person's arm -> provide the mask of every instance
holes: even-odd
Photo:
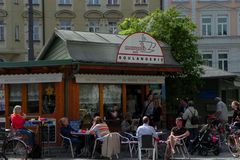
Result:
[[[184,134],[177,136],[176,137],[176,138],[181,139],[188,137],[190,134],[190,133],[187,129],[186,132]]]

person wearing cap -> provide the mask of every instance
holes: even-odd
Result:
[[[178,143],[176,142],[187,137],[190,135],[189,131],[185,128],[184,128],[183,124],[183,120],[180,116],[179,118],[176,118],[176,127],[173,127],[171,130],[170,136],[169,136],[167,141],[166,142],[167,144],[165,153],[164,158],[165,160],[170,159],[171,155],[176,152],[175,151],[174,148],[175,148],[175,144]]]
[[[228,110],[226,104],[222,101],[220,97],[215,97],[215,101],[217,102],[216,106],[217,108],[216,112],[214,114],[216,118],[217,118],[224,124],[228,122]]]
[[[191,122],[191,118],[194,116],[198,116],[198,112],[196,108],[195,110],[194,103],[191,99],[188,103],[188,107],[184,113],[183,114],[182,118],[186,121],[185,126],[185,128],[189,131],[190,135],[188,139],[188,144],[189,144],[188,148],[189,152],[193,146],[192,147],[192,143],[195,138],[198,134],[198,124],[193,125]]]

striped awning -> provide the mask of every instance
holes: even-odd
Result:
[[[57,82],[61,82],[63,77],[63,74],[61,73],[40,73],[38,74],[23,74],[5,75],[0,75],[0,84],[13,84],[30,83],[42,83]]]
[[[159,76],[141,75],[109,75],[91,74],[75,74],[76,82],[77,83],[94,83],[113,84],[164,84],[165,82],[165,77],[163,76]]]

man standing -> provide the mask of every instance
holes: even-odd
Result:
[[[228,110],[226,104],[222,101],[220,97],[215,97],[215,101],[217,102],[217,109],[214,115],[220,120],[222,124],[224,124],[228,122]]]

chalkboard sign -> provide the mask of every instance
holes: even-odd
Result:
[[[56,119],[48,119],[46,123],[42,126],[41,134],[42,136],[42,141],[45,143],[56,143]]]

